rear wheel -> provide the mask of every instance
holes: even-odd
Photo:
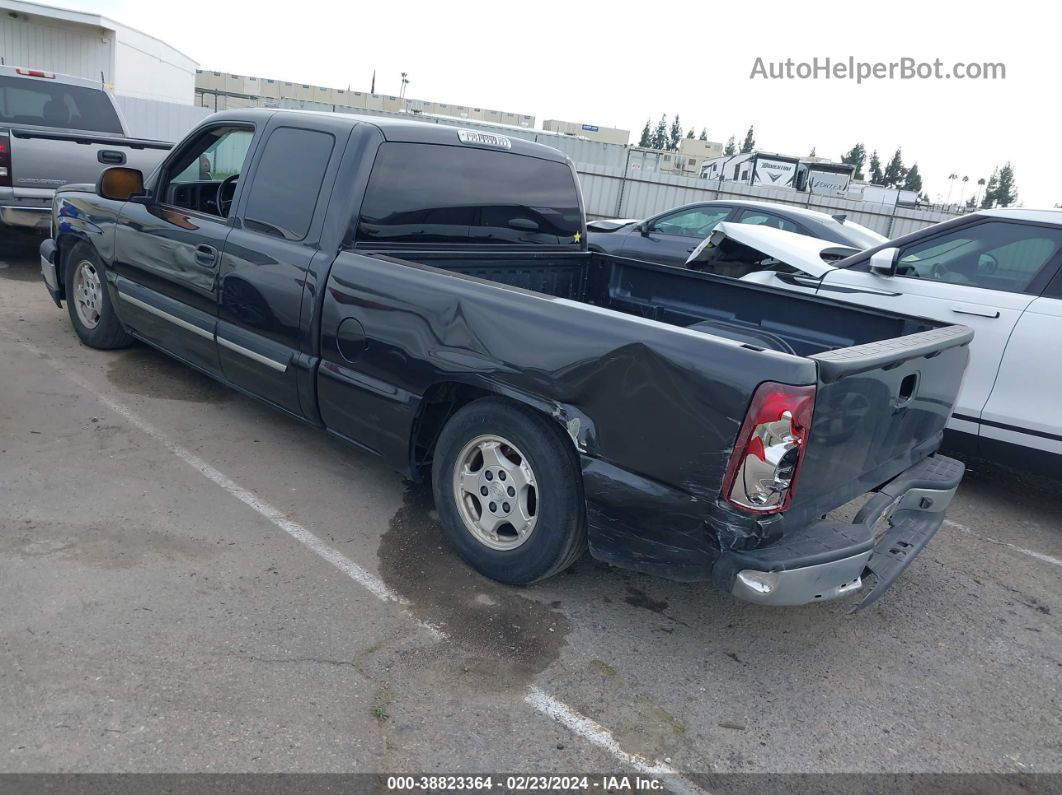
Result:
[[[67,305],[72,324],[80,339],[88,346],[99,349],[113,349],[129,346],[134,339],[123,329],[114,310],[106,286],[102,264],[97,255],[87,243],[77,243],[65,259],[65,280]]]
[[[556,426],[534,413],[501,398],[482,398],[464,407],[449,420],[439,437],[434,458],[432,477],[435,502],[447,537],[466,561],[483,575],[508,584],[526,584],[552,575],[571,565],[586,549],[585,514],[578,462],[570,442]]]

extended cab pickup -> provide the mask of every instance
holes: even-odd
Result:
[[[467,562],[490,578],[521,585],[560,571],[585,551],[612,564],[681,580],[710,580],[732,594],[764,604],[795,604],[855,593],[871,573],[876,581],[861,604],[876,600],[936,532],[964,470],[961,464],[935,454],[963,374],[972,333],[965,328],[586,251],[583,209],[573,166],[556,150],[502,135],[409,121],[260,109],[216,114],[180,142],[147,186],[133,169],[109,168],[95,188],[61,188],[52,207],[54,236],[40,246],[44,279],[57,305],[65,298],[75,330],[88,346],[113,349],[139,339],[260,400],[372,452],[412,479],[430,476],[443,531]],[[853,523],[825,519],[826,513],[872,491]],[[231,164],[224,179],[197,171],[202,157]]]
[[[125,123],[113,98],[99,83],[66,75],[0,65],[0,228],[5,227],[47,230],[50,207],[55,188],[67,183],[94,182],[106,167],[123,164],[149,173],[160,161],[173,144],[128,137]]]

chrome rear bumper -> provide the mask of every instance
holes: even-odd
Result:
[[[861,609],[878,600],[935,534],[943,522],[945,512],[966,469],[961,462],[935,454],[896,477],[876,492],[849,524],[825,520],[810,524],[774,545],[760,549],[726,553],[720,561],[731,578],[729,590],[735,597],[765,605],[794,605],[837,598],[861,590],[865,576],[874,575],[874,586],[856,608]],[[875,527],[882,521],[888,522],[888,530],[875,541]]]

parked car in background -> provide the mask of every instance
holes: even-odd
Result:
[[[105,167],[125,165],[146,172],[152,171],[173,144],[128,137],[126,125],[113,97],[97,82],[54,73],[0,65],[0,232],[5,227],[47,230],[52,197],[57,187],[69,183],[94,183]]]
[[[54,237],[40,246],[46,286],[86,346],[107,349],[142,340],[226,383],[352,443],[413,478],[430,478],[444,533],[466,561],[487,577],[520,585],[553,575],[585,551],[608,563],[681,580],[710,580],[729,593],[763,604],[797,604],[853,594],[873,575],[862,606],[879,598],[936,532],[964,471],[963,464],[935,454],[960,383],[972,333],[964,326],[869,309],[586,250],[584,217],[574,165],[555,149],[497,134],[397,119],[369,119],[343,114],[252,109],[215,114],[187,135],[149,181],[129,168],[108,168],[96,186],[64,186],[54,197]],[[237,170],[223,178],[187,179],[201,158],[229,151]],[[823,519],[824,514],[870,491],[873,495],[850,524]]]
[[[976,330],[970,360],[956,407],[948,424],[951,447],[1027,470],[1057,476],[1062,475],[1062,377],[1058,348],[1062,337],[1062,210],[1005,209],[980,211],[921,230],[830,265],[815,251],[817,244],[785,232],[723,224],[690,266],[784,289],[967,325]]]
[[[696,247],[711,234],[718,222],[732,222],[770,227],[829,241],[861,250],[877,246],[887,241],[885,237],[863,226],[847,220],[843,215],[832,216],[818,211],[767,202],[722,200],[691,204],[669,210],[645,220],[615,220],[595,221],[587,224],[589,250],[681,267]]]

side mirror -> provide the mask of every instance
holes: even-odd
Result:
[[[871,272],[881,276],[891,276],[895,275],[896,269],[896,263],[899,251],[896,247],[888,247],[878,251],[871,255],[869,266]]]
[[[649,235],[649,224],[646,220],[637,225],[637,229],[641,236],[646,237]]]
[[[136,169],[124,167],[112,167],[103,171],[97,183],[96,193],[103,198],[119,201],[125,201],[144,192],[144,178],[142,172]]]

